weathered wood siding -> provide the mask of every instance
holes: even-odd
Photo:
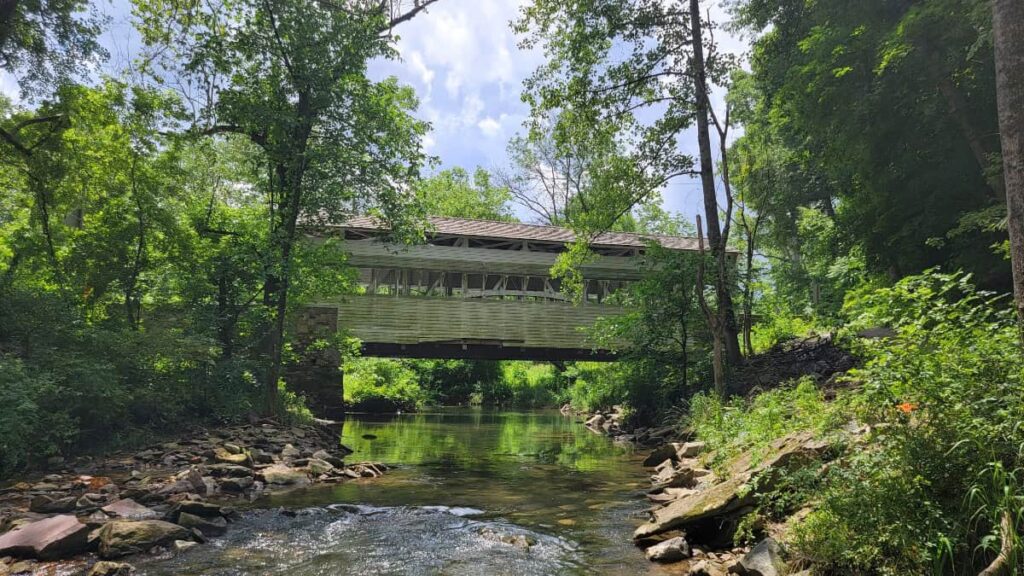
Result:
[[[592,326],[599,317],[610,317],[624,313],[621,307],[593,304],[573,305],[559,302],[359,295],[336,301],[319,303],[315,306],[337,306],[339,327],[366,342],[405,344],[462,341],[484,341],[519,347],[565,349],[588,349],[594,346],[583,330]]]
[[[398,246],[370,240],[346,240],[342,249],[350,254],[348,261],[352,266],[370,268],[395,268],[437,270],[449,272],[461,272],[547,276],[558,255],[553,253],[428,245]],[[581,268],[585,277],[609,280],[630,280],[642,278],[643,257],[598,256],[594,261],[584,264]]]

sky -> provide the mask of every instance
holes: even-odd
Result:
[[[424,14],[400,27],[398,49],[402,61],[378,63],[371,70],[381,76],[393,75],[414,88],[420,98],[419,116],[432,124],[433,130],[425,142],[428,152],[440,158],[441,169],[460,165],[469,170],[479,166],[489,170],[507,167],[506,146],[511,137],[521,131],[530,109],[520,99],[523,81],[545,60],[540,50],[521,50],[509,22],[516,20],[526,0],[440,0]],[[676,179],[662,193],[663,205],[667,210],[681,212],[690,219],[703,212],[700,185],[696,179]],[[720,31],[715,35],[722,50],[741,55],[750,47],[742,38]],[[696,135],[692,131],[681,138],[684,151],[697,156]],[[712,17],[719,22],[726,22],[725,12],[717,3],[710,7]],[[720,106],[723,94],[717,93],[712,100]]]
[[[530,109],[520,99],[523,82],[544,60],[539,50],[521,50],[510,23],[518,17],[521,8],[529,0],[440,0],[425,12],[398,28],[400,60],[373,62],[370,75],[377,78],[396,76],[401,82],[414,88],[421,102],[416,115],[432,124],[432,132],[423,140],[427,153],[440,158],[437,170],[458,166],[471,171],[477,167],[494,170],[507,167],[506,145],[513,136],[521,131]],[[110,15],[110,21],[101,39],[111,57],[105,68],[111,71],[124,70],[141,44],[130,23],[128,0],[100,0],[101,8]],[[703,210],[699,183],[693,179],[678,179],[668,185],[662,194],[663,206],[668,210],[681,212],[690,219]],[[722,50],[741,55],[749,45],[741,38],[720,31],[715,35]],[[11,78],[0,75],[0,92],[16,98],[18,89]],[[692,131],[680,137],[684,151],[696,156],[696,136]],[[719,23],[727,20],[720,5],[711,4],[711,15]],[[715,93],[712,100],[721,107],[722,93]]]

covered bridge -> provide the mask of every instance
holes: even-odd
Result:
[[[647,244],[653,240],[669,250],[698,251],[696,238],[615,232],[603,233],[590,243],[596,257],[582,267],[584,300],[574,305],[557,280],[549,276],[558,254],[577,238],[570,229],[550,226],[432,216],[425,243],[410,246],[386,242],[387,230],[371,217],[354,217],[342,225],[318,227],[310,232],[313,237],[339,236],[349,264],[358,270],[359,294],[323,298],[307,307],[296,321],[295,332],[299,343],[342,330],[362,341],[364,356],[543,360],[611,360],[613,351],[596,348],[586,332],[598,318],[619,315],[625,311],[607,300],[613,292],[642,277]],[[322,377],[329,376],[337,387],[337,363],[325,358]]]

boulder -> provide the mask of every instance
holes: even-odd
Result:
[[[782,553],[780,545],[774,539],[769,537],[760,542],[729,569],[729,573],[741,576],[781,576],[787,573],[786,565],[782,558]]]
[[[178,524],[184,527],[197,530],[207,537],[223,535],[227,529],[227,520],[220,516],[209,518],[203,517],[186,512],[181,512],[178,517]]]
[[[177,511],[207,518],[215,518],[225,515],[225,509],[216,504],[200,501],[188,501],[179,503],[177,507]]]
[[[670,539],[650,547],[645,550],[646,557],[652,561],[664,563],[678,562],[691,556],[691,550],[689,545],[683,537],[679,536]]]
[[[726,481],[672,502],[663,507],[653,511],[651,521],[638,527],[634,533],[634,539],[643,539],[672,529],[683,528],[694,523],[734,511],[752,502],[752,496],[747,489],[748,475],[733,476]]]
[[[207,467],[210,474],[215,477],[232,477],[236,478],[241,477],[251,477],[253,473],[252,470],[244,466],[228,464],[215,464]]]
[[[199,545],[198,543],[193,541],[175,540],[173,544],[173,547],[176,552],[182,552]]]
[[[108,561],[100,561],[92,566],[86,576],[129,576],[135,572],[134,568],[131,564]]]
[[[175,480],[164,485],[154,494],[161,496],[166,496],[176,494],[193,492],[194,487],[190,481],[182,479],[184,480]]]
[[[72,515],[61,515],[30,523],[0,536],[0,556],[31,557],[43,559],[56,559],[70,556],[84,551],[87,545],[89,528]]]
[[[585,424],[587,427],[596,429],[602,427],[605,422],[605,417],[601,414],[596,414],[586,421]]]
[[[693,458],[700,455],[704,451],[706,446],[704,442],[696,441],[691,442],[687,442],[679,446],[676,453],[679,458]]]
[[[250,452],[250,456],[253,462],[257,464],[271,464],[273,461],[273,456],[270,454],[259,449],[254,449]]]
[[[181,526],[160,520],[143,520],[139,521],[125,520],[120,520],[107,523],[99,530],[99,557],[106,559],[115,558],[148,550],[156,546],[169,544],[175,540],[184,540],[191,539],[191,531]]]
[[[195,466],[190,466],[188,470],[183,475],[182,479],[188,481],[192,486],[194,491],[203,494],[208,492],[206,483],[205,482],[202,469]]]
[[[102,511],[111,516],[123,519],[139,520],[152,519],[158,518],[159,514],[151,509],[140,504],[129,498],[119,500],[101,508]]]
[[[339,468],[344,466],[344,461],[340,458],[331,454],[325,450],[319,450],[312,455],[312,458],[322,460],[329,463],[334,467]]]
[[[673,529],[686,529],[700,523],[733,513],[753,503],[754,495],[750,489],[751,478],[758,477],[758,489],[771,489],[774,470],[791,466],[795,461],[803,463],[819,455],[825,447],[806,433],[797,433],[773,441],[766,456],[749,452],[740,455],[729,466],[729,477],[723,482],[712,485],[688,496],[683,497],[653,511],[651,521],[638,527],[634,534],[634,539],[643,539]],[[692,482],[694,470],[689,468]]]
[[[277,464],[263,469],[259,473],[265,483],[269,484],[284,485],[302,485],[310,483],[309,477],[304,470],[296,469],[285,465]]]
[[[239,465],[245,465],[249,460],[249,456],[243,453],[233,454],[222,448],[218,448],[215,452],[215,460],[220,463]]]
[[[651,478],[656,488],[689,488],[695,485],[695,470],[691,468],[683,468],[678,470],[673,467],[667,467]]]
[[[238,477],[236,478],[226,478],[221,481],[220,486],[222,490],[232,492],[241,492],[251,487],[254,483],[254,479],[251,477]]]
[[[61,513],[70,512],[76,509],[77,503],[77,497],[71,496],[57,498],[47,495],[38,495],[31,500],[29,509],[33,512],[44,513]]]
[[[653,450],[645,459],[642,464],[645,467],[654,467],[667,460],[675,460],[677,457],[677,453],[678,445],[671,443],[667,444],[664,444]]]
[[[311,474],[316,475],[325,474],[331,472],[334,468],[334,466],[328,462],[315,458],[308,459],[307,466]]]
[[[700,560],[690,566],[686,576],[725,576],[725,572],[720,565],[711,563],[706,560]]]
[[[301,457],[301,451],[295,447],[291,444],[286,444],[282,450],[281,455],[282,459],[288,460],[292,460]]]

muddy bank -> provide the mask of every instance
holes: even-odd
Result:
[[[236,516],[235,506],[246,505],[270,493],[313,484],[340,483],[381,476],[386,468],[381,463],[346,463],[351,451],[339,443],[339,429],[329,422],[292,426],[268,419],[254,423],[199,432],[131,452],[111,454],[101,458],[78,461],[57,471],[8,484],[0,490],[0,575],[48,570],[56,573],[123,574],[131,569],[121,561],[139,553],[165,553],[185,549],[225,533]]]

